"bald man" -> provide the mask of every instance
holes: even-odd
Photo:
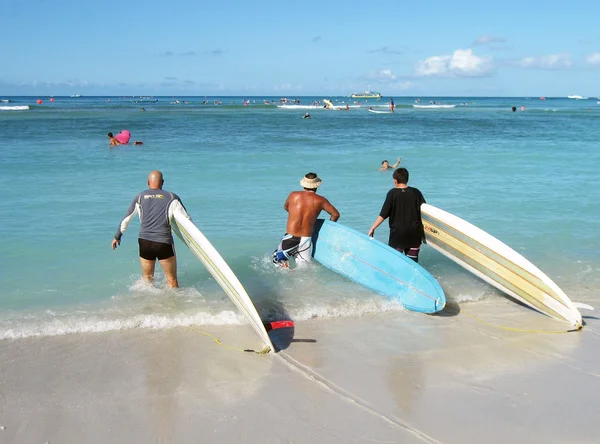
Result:
[[[176,256],[171,228],[171,220],[175,211],[183,212],[189,218],[187,212],[180,199],[176,194],[163,190],[164,179],[160,171],[155,170],[149,173],[148,180],[148,189],[143,191],[134,198],[119,226],[112,242],[112,250],[116,249],[121,242],[121,238],[127,227],[135,215],[139,214],[141,224],[138,238],[140,259],[143,277],[149,282],[153,282],[156,260],[158,260],[164,272],[168,287],[178,288]]]

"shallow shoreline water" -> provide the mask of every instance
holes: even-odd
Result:
[[[376,171],[383,159],[394,161],[399,155],[410,172],[410,184],[420,189],[429,203],[458,215],[504,241],[549,275],[572,300],[600,308],[599,189],[595,184],[600,155],[600,107],[567,99],[441,98],[444,102],[469,104],[450,109],[415,110],[412,98],[397,98],[394,115],[369,113],[366,105],[346,111],[311,110],[312,119],[302,119],[304,111],[261,104],[265,98],[219,98],[224,105],[201,104],[203,98],[179,98],[182,103],[132,103],[130,98],[56,98],[52,105],[18,97],[9,104],[31,109],[0,112],[2,134],[0,186],[7,191],[0,203],[2,239],[0,321],[0,441],[5,442],[274,442],[498,442],[596,443],[596,421],[599,416],[598,315],[584,311],[585,329],[564,334],[566,326],[512,301],[425,245],[419,262],[438,279],[448,297],[448,308],[435,317],[415,314],[315,264],[300,271],[274,269],[269,258],[285,228],[284,199],[308,170],[324,178],[320,191],[341,211],[341,223],[366,232],[378,213],[391,183],[391,172]],[[263,319],[293,318],[296,329],[272,333],[280,354],[263,356],[231,350],[261,347],[258,338],[201,264],[181,243],[176,243],[181,290],[166,290],[160,273],[153,287],[140,282],[136,239],[138,222],[132,222],[118,251],[110,251],[110,241],[132,197],[144,188],[148,171],[157,168],[165,172],[165,188],[179,194],[195,222],[227,261],[249,293]],[[108,148],[106,133],[127,129],[145,145]],[[375,233],[378,240],[387,241],[385,224]],[[512,114],[510,107],[524,103],[528,110]]]

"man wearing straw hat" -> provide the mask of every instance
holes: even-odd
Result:
[[[335,222],[339,219],[340,215],[337,209],[324,197],[316,194],[318,188],[323,181],[314,173],[310,172],[306,174],[300,183],[304,190],[291,192],[285,201],[284,209],[289,213],[286,232],[279,245],[273,254],[273,263],[288,269],[291,257],[298,263],[312,261],[312,236],[315,223],[322,210],[330,214],[330,220]]]

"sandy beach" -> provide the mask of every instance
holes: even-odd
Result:
[[[429,316],[406,312],[395,312],[351,318],[317,319],[299,323],[294,330],[278,331],[273,341],[284,350],[275,355],[262,355],[229,349],[259,346],[249,327],[199,327],[161,330],[146,329],[1,341],[0,418],[0,443],[94,443],[117,442],[140,443],[212,443],[233,442],[287,443],[327,442],[332,443],[428,443],[507,442],[598,443],[600,371],[598,319],[587,316],[584,331],[561,334],[546,334],[514,331],[490,325],[494,323],[555,331],[564,325],[508,301],[500,305],[483,302],[448,308],[443,315]],[[222,346],[201,331],[220,338]]]

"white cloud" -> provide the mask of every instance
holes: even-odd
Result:
[[[590,65],[600,65],[600,53],[593,53],[586,56],[586,62]]]
[[[560,54],[556,54],[534,57],[527,57],[523,58],[517,62],[517,65],[524,68],[553,70],[566,69],[572,67],[571,56],[567,53],[562,53]]]
[[[413,82],[408,81],[404,81],[402,82],[394,83],[389,85],[390,89],[404,91],[412,89],[415,86]]]
[[[391,69],[384,69],[377,71],[373,71],[370,73],[362,75],[361,78],[367,80],[380,81],[382,82],[395,80],[396,76]]]
[[[502,37],[497,37],[490,35],[483,35],[481,36],[475,40],[474,45],[483,45],[493,43],[502,43],[506,41],[506,39]]]
[[[458,49],[452,55],[438,56],[433,56],[421,61],[417,62],[414,73],[418,76],[438,76],[442,77],[446,76],[465,77],[479,77],[489,75],[494,69],[492,57],[479,57],[473,54],[471,49],[462,50]]]

